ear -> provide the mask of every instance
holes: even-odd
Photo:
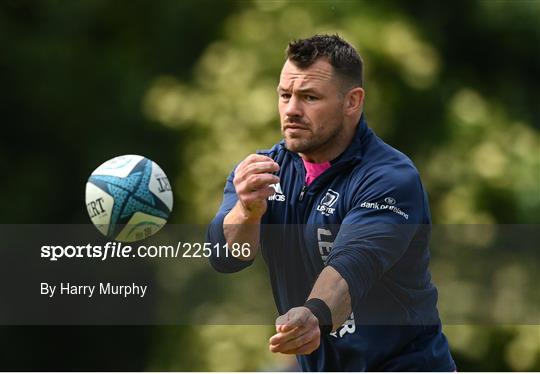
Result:
[[[345,97],[344,104],[344,108],[345,114],[349,116],[354,115],[362,111],[363,104],[365,91],[360,87],[355,87],[348,92]]]

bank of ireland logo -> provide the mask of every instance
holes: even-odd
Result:
[[[392,197],[389,196],[384,198],[384,205],[382,201],[378,202],[370,202],[366,201],[361,203],[360,208],[366,208],[371,210],[384,211],[390,211],[395,213],[403,217],[408,221],[409,215],[396,206],[397,201]]]
[[[270,187],[274,188],[275,192],[274,194],[268,197],[268,200],[271,201],[275,201],[284,202],[285,200],[285,195],[284,195],[281,187],[279,182],[276,184],[271,184]]]
[[[396,204],[396,200],[394,198],[390,197],[386,197],[384,200],[387,204],[391,205],[395,205]]]
[[[334,206],[336,203],[339,197],[339,193],[331,189],[329,189],[321,200],[318,206],[317,207],[317,211],[326,216],[328,216],[333,215],[335,211],[335,207]]]

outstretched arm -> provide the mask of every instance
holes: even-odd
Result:
[[[378,185],[378,190],[360,191],[356,203],[343,220],[327,260],[327,265],[320,274],[307,300],[317,298],[325,303],[317,302],[313,311],[305,307],[295,307],[276,320],[276,333],[270,340],[270,350],[274,352],[308,354],[314,351],[320,344],[320,325],[332,324],[332,329],[337,329],[347,318],[353,309],[358,310],[361,301],[376,281],[402,257],[414,236],[425,221],[423,210],[425,199],[422,187],[416,170],[412,167],[393,174],[377,174],[372,177],[372,185]],[[398,202],[389,209],[372,209],[366,206],[364,202],[383,205],[387,196],[391,196]],[[318,319],[312,311],[318,312],[319,316],[325,317],[328,313],[319,313],[329,309],[331,314],[331,318]],[[388,311],[381,310],[381,319],[382,323],[388,320]]]
[[[269,339],[269,350],[275,353],[279,352],[289,354],[309,354],[319,347],[321,331],[319,325],[326,323],[318,319],[309,307],[302,306],[290,309],[286,314],[279,317],[276,321],[276,334]],[[332,331],[338,328],[344,322],[351,313],[351,301],[347,282],[341,276],[335,269],[330,266],[326,266],[319,276],[307,300],[314,299],[319,299],[327,305],[331,315]]]

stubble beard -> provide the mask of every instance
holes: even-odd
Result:
[[[297,153],[307,154],[308,155],[314,153],[323,149],[335,142],[338,137],[344,128],[344,124],[342,120],[341,123],[333,129],[331,133],[325,135],[324,138],[318,137],[318,138],[311,132],[309,133],[309,137],[294,137],[286,136],[285,131],[281,131],[284,138],[286,148],[290,151]]]

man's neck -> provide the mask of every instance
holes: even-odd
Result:
[[[358,123],[358,120],[354,123],[344,127],[343,131],[329,144],[325,145],[320,149],[312,153],[299,153],[303,160],[313,163],[322,163],[332,161],[344,152],[351,143],[355,135]]]

